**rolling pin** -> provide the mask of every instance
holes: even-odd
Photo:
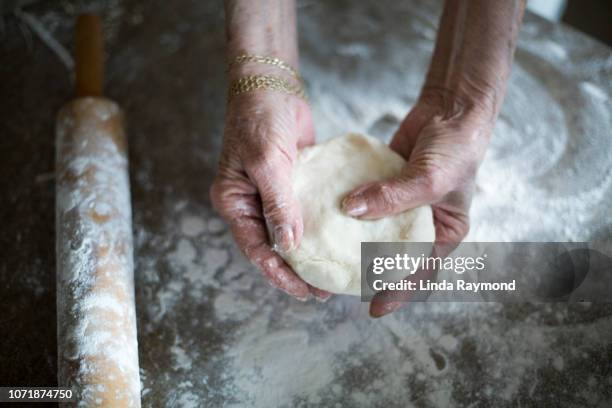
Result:
[[[118,407],[140,407],[140,387],[134,290],[131,209],[126,143],[120,107],[115,103],[103,97],[103,40],[100,20],[94,15],[81,15],[77,21],[75,32],[75,78],[76,98],[59,110],[56,126],[56,224],[58,355],[58,385],[73,389],[77,406]]]

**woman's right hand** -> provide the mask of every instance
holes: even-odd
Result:
[[[251,262],[260,269],[271,285],[284,291],[300,300],[306,300],[311,293],[319,300],[326,300],[331,294],[313,287],[301,279],[284,261],[275,250],[288,251],[298,246],[303,232],[303,225],[300,207],[292,191],[292,167],[297,155],[298,149],[314,143],[314,133],[310,108],[306,101],[296,96],[270,90],[259,90],[232,96],[227,109],[223,146],[218,171],[210,192],[213,205],[230,225],[232,233],[240,249]]]

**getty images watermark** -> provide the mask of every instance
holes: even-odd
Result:
[[[476,257],[456,257],[426,256],[422,254],[416,257],[404,253],[393,256],[380,256],[373,259],[371,272],[376,275],[381,275],[389,271],[393,271],[393,273],[404,272],[407,277],[415,275],[419,270],[450,270],[460,275],[468,272],[485,270],[487,254]],[[382,278],[372,281],[372,287],[375,291],[390,290],[407,290],[450,291],[454,290],[469,291],[495,290],[514,291],[516,287],[516,279],[509,282],[472,282],[461,279],[454,281],[445,280],[437,281],[429,279],[403,280],[387,282]]]
[[[520,302],[527,301],[550,302],[612,302],[612,247],[605,243],[567,243],[563,242],[517,243],[467,242],[455,247],[435,246],[430,243],[384,243],[368,242],[361,245],[362,301],[369,301],[377,292],[396,293],[402,300],[421,301],[455,301]]]

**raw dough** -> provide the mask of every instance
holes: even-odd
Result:
[[[377,139],[357,134],[350,134],[300,151],[294,171],[293,185],[302,209],[304,225],[304,234],[299,248],[281,255],[306,282],[316,287],[335,293],[361,295],[360,243],[368,241],[381,242],[400,241],[433,242],[435,235],[431,206],[423,206],[392,217],[376,220],[359,220],[345,215],[341,210],[341,202],[345,195],[354,188],[364,183],[388,178],[398,174],[406,161]]]

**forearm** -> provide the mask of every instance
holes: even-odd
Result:
[[[506,0],[502,1],[480,0],[447,0],[443,12],[435,48],[424,88],[422,93],[442,95],[443,102],[462,106],[453,106],[452,109],[463,109],[468,105],[487,110],[494,119],[499,112],[504,96],[525,4],[525,0]]]
[[[225,0],[226,20],[227,54],[229,61],[241,54],[251,54],[279,58],[297,69],[298,65],[298,57],[296,27],[296,11],[295,0]]]

